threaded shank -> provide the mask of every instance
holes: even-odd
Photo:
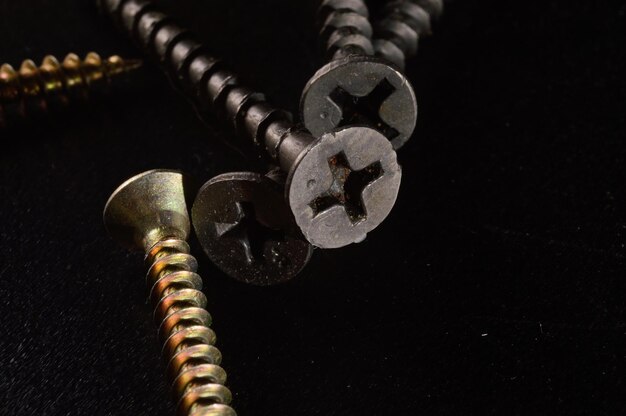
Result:
[[[64,106],[73,101],[86,100],[91,93],[108,91],[116,79],[125,76],[129,72],[139,67],[141,63],[135,60],[124,60],[120,57],[115,55],[103,60],[96,52],[89,52],[82,61],[76,54],[68,54],[61,63],[53,56],[46,56],[39,67],[31,60],[24,60],[19,69],[15,70],[11,65],[7,64],[0,65],[0,125],[6,124],[9,118],[17,117],[22,118],[37,112],[44,112],[54,106]]]
[[[363,0],[323,0],[318,10],[318,17],[320,29],[319,35],[321,44],[326,53],[326,60],[340,59],[351,54],[373,55],[374,51],[372,43],[372,28],[368,18],[369,12]]]
[[[233,396],[229,389],[225,387],[226,373],[220,365],[222,353],[214,346],[216,339],[215,334],[211,328],[211,317],[205,308],[207,300],[202,291],[202,278],[196,273],[197,263],[194,257],[189,254],[189,246],[185,241],[177,239],[161,240],[151,248],[146,255],[146,262],[149,267],[147,279],[148,296],[154,308],[154,317],[159,329],[159,337],[163,345],[163,357],[167,366],[167,375],[177,407],[178,416],[197,415],[236,416],[235,412],[229,405]]]
[[[393,63],[403,71],[406,59],[416,54],[420,37],[431,33],[431,21],[435,18],[439,17],[443,9],[443,0],[394,0],[385,5],[382,11],[382,19],[375,24],[375,39],[373,43],[375,54]]]
[[[192,97],[199,112],[210,111],[226,120],[240,136],[246,137],[256,144],[264,148],[273,160],[279,161],[279,148],[283,140],[293,127],[290,114],[276,108],[266,101],[265,96],[242,85],[235,73],[226,68],[220,60],[208,54],[202,44],[188,31],[175,24],[170,17],[158,11],[149,0],[122,0],[110,1],[102,0],[100,4],[101,9],[113,18],[117,26],[123,28],[137,45],[160,62],[176,86]],[[279,130],[281,135],[277,137]]]

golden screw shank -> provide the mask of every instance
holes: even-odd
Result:
[[[53,56],[46,56],[39,67],[31,60],[23,61],[18,71],[7,63],[0,66],[0,125],[5,124],[10,117],[25,117],[34,112],[46,112],[50,106],[66,106],[70,101],[87,99],[91,92],[109,90],[114,80],[125,76],[130,72],[140,67],[142,62],[135,60],[125,60],[116,55],[104,60],[96,53],[90,51],[82,61],[76,54],[68,54],[61,63]]]
[[[215,346],[216,337],[211,327],[211,317],[205,308],[207,300],[202,291],[202,278],[196,273],[197,261],[189,252],[189,247],[186,242],[191,226],[189,218],[188,201],[198,190],[180,172],[164,170],[152,170],[135,176],[123,183],[112,195],[106,205],[104,213],[104,221],[109,234],[124,246],[144,252],[148,269],[147,278],[148,297],[154,308],[154,318],[156,322],[168,379],[176,403],[178,416],[237,416],[230,404],[233,395],[225,385],[226,373],[220,366],[221,353]]]
[[[194,257],[189,254],[189,245],[182,239],[166,239],[158,242],[147,252],[146,259],[149,269],[147,276],[147,283],[150,300],[154,308],[154,317],[159,329],[159,337],[163,344],[162,353],[167,365],[167,374],[178,409],[178,415],[199,415],[236,416],[235,411],[228,405],[232,399],[231,391],[225,386],[226,372],[219,365],[221,361],[221,352],[214,346],[216,339],[214,331],[210,329],[211,317],[205,308],[207,300],[202,291],[202,278],[196,273],[197,263]]]

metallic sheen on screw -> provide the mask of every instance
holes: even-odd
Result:
[[[236,412],[229,405],[232,399],[231,391],[225,386],[226,373],[220,365],[222,353],[215,347],[216,337],[211,327],[211,317],[206,310],[207,299],[202,291],[202,278],[196,273],[197,260],[189,254],[189,247],[186,240],[190,231],[190,225],[187,200],[195,193],[195,187],[190,187],[185,177],[179,172],[163,170],[152,170],[132,177],[115,190],[106,204],[104,212],[104,223],[111,237],[128,248],[145,252],[148,271],[146,278],[148,297],[154,308],[154,315],[162,348],[162,353],[167,369],[167,375],[177,406],[177,415],[182,416],[212,415],[217,416],[236,416]]]
[[[229,121],[237,132],[246,137],[265,150],[268,156],[276,162],[287,175],[286,198],[303,235],[314,245],[324,248],[335,248],[363,240],[368,232],[377,227],[393,208],[399,188],[401,173],[394,150],[383,135],[368,127],[350,126],[328,132],[317,138],[306,132],[296,128],[284,111],[278,110],[265,101],[264,96],[241,85],[234,73],[228,70],[216,59],[206,53],[204,47],[189,32],[174,24],[170,18],[155,9],[151,0],[105,0],[100,2],[101,8],[111,15],[117,23],[129,33],[137,44],[161,62],[181,89],[191,92],[199,103]],[[358,206],[363,213],[356,217],[350,215],[351,205]],[[337,160],[345,161],[340,173],[335,167]],[[370,165],[379,167],[376,176],[369,171]],[[323,196],[326,205],[316,203]]]
[[[442,7],[442,0],[397,0],[387,3],[381,12],[383,17],[372,27],[369,18],[369,12],[364,0],[323,0],[318,11],[320,31],[319,36],[328,62],[319,69],[306,84],[301,97],[300,110],[304,125],[316,136],[341,126],[362,123],[378,130],[388,138],[397,150],[412,136],[417,120],[417,101],[411,84],[402,73],[406,58],[416,54],[419,35],[430,33],[430,15],[440,15]]]

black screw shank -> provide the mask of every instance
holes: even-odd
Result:
[[[220,60],[210,55],[202,44],[191,32],[179,26],[168,16],[156,9],[152,1],[145,0],[102,0],[98,3],[101,9],[112,17],[117,26],[123,30],[132,38],[133,42],[162,65],[176,87],[184,91],[194,100],[194,104],[202,111],[210,111],[228,121],[239,134],[245,137],[251,142],[266,149],[269,157],[278,162],[281,146],[287,137],[296,134],[289,114],[272,106],[261,93],[251,90],[240,83],[235,73],[225,68]],[[312,136],[307,135],[307,141],[315,140]]]
[[[328,60],[340,59],[350,55],[373,55],[372,35],[373,31],[369,21],[368,9],[363,0],[323,0],[318,10],[318,20],[320,28],[319,36],[322,47]]]
[[[386,4],[381,11],[381,19],[374,24],[374,39],[373,43],[375,54],[393,63],[399,68],[404,70],[406,59],[412,57],[416,54],[420,37],[431,34],[431,21],[440,16],[443,10],[443,0],[395,0]]]

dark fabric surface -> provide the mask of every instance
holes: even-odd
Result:
[[[521,1],[469,0],[449,2],[443,19],[406,69],[419,97],[420,117],[413,139],[398,153],[405,172],[400,197],[389,219],[363,243],[339,250],[317,251],[309,267],[290,284],[269,288],[248,287],[224,276],[194,246],[234,398],[239,415],[579,415],[626,414],[625,336],[626,134],[626,1]],[[128,253],[105,235],[100,214],[111,191],[127,177],[153,167],[183,169],[203,181],[221,172],[245,169],[248,161],[219,142],[232,136],[227,126],[201,124],[183,97],[173,91],[157,69],[149,67],[144,81],[124,94],[69,111],[55,120],[40,121],[1,131],[0,194],[0,415],[173,415],[149,308],[145,303],[141,254]],[[301,88],[318,64],[309,6],[296,0],[247,1],[164,1],[163,8],[197,31],[216,54],[225,57],[249,85],[264,91],[275,104],[295,112]],[[140,54],[85,0],[0,1],[0,61],[16,64],[25,58],[92,50],[132,57]]]

